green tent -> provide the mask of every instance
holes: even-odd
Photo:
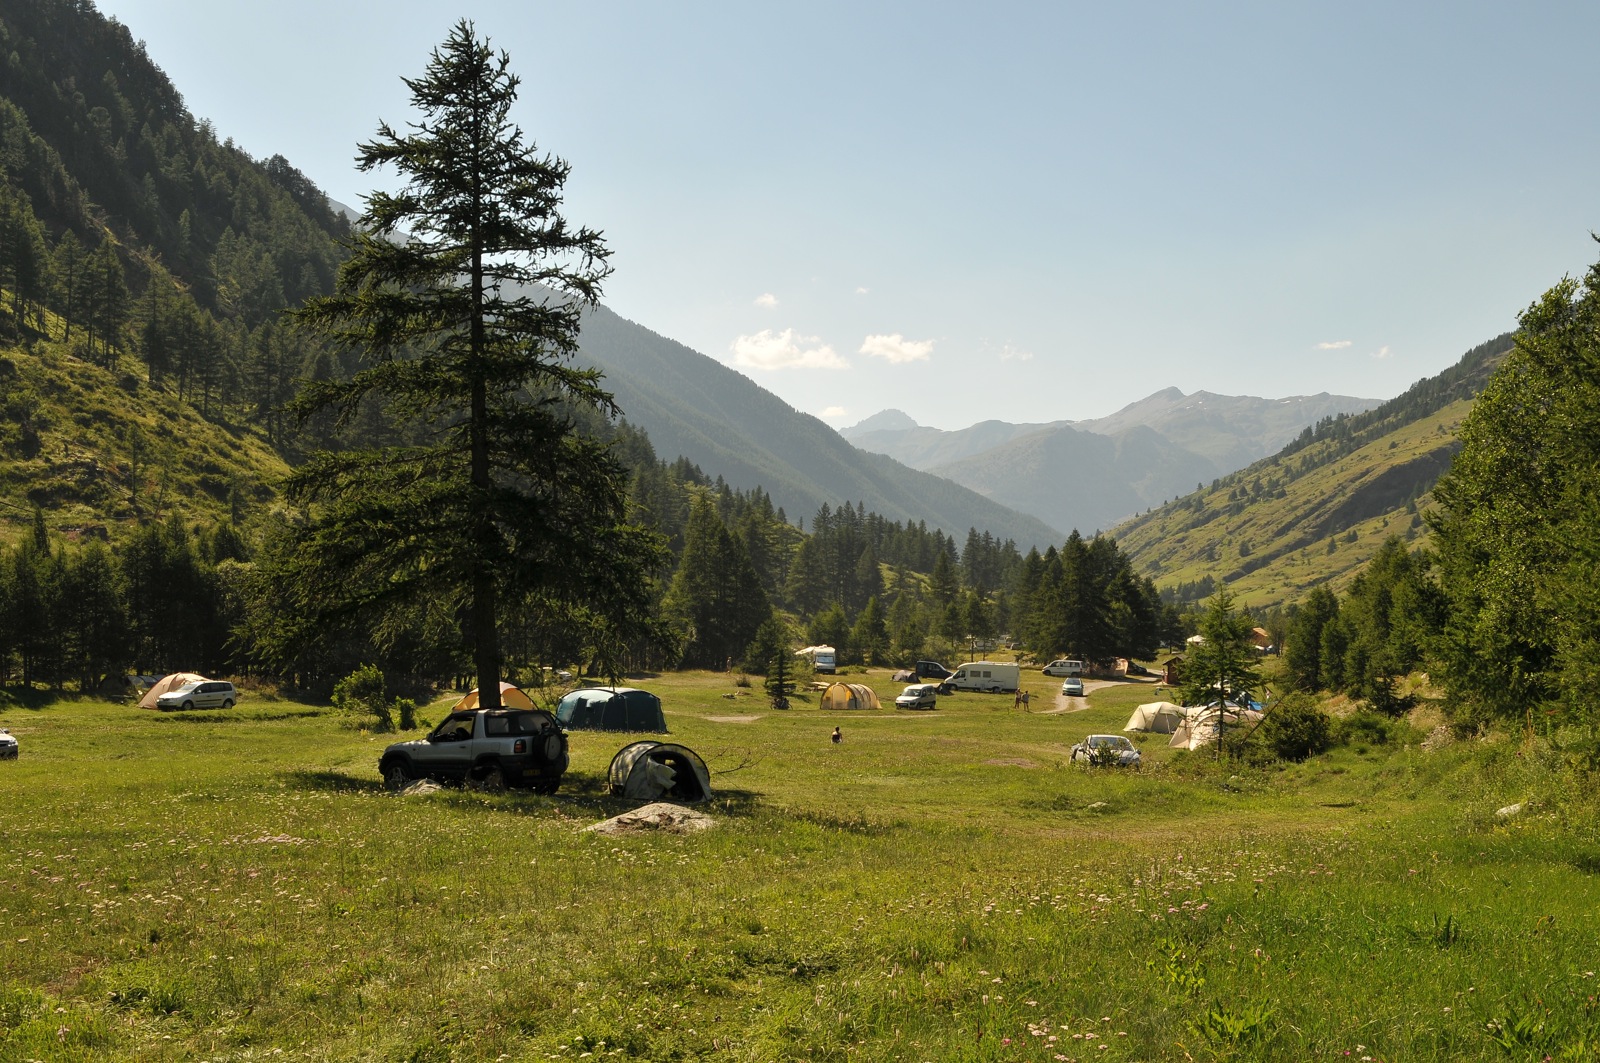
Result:
[[[651,692],[635,688],[593,687],[573,691],[563,697],[556,710],[556,718],[561,725],[570,730],[593,730],[666,733],[667,729],[659,698]]]

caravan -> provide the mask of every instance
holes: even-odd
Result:
[[[1018,664],[978,661],[958,666],[954,673],[940,685],[942,690],[963,690],[997,692],[1014,692],[1019,689],[1020,673]]]
[[[807,657],[811,660],[815,673],[832,675],[836,673],[836,651],[834,647],[826,645],[807,646],[797,651],[795,655]]]

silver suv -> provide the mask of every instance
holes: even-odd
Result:
[[[160,709],[232,708],[237,701],[237,694],[232,682],[207,680],[200,682],[192,682],[158,697],[157,704]]]
[[[507,709],[489,710],[475,709],[450,713],[426,738],[392,744],[385,749],[378,766],[386,784],[397,791],[422,778],[451,782],[472,782],[487,790],[521,785],[542,793],[555,793],[569,764],[567,736],[551,713],[543,710]]]

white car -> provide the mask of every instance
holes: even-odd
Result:
[[[1076,677],[1069,677],[1063,681],[1061,688],[1061,694],[1065,696],[1073,696],[1080,697],[1085,695],[1084,687],[1082,680]]]
[[[1076,659],[1056,659],[1043,668],[1043,674],[1047,676],[1074,676],[1081,675],[1084,670],[1083,661]]]
[[[1092,766],[1112,766],[1139,767],[1141,760],[1141,754],[1127,737],[1120,735],[1092,734],[1071,748],[1071,761]]]
[[[912,684],[905,687],[903,693],[895,699],[896,707],[904,709],[931,709],[937,707],[938,684]]]
[[[187,710],[199,708],[232,708],[238,699],[232,682],[207,680],[202,682],[192,682],[157,697],[157,707],[163,710],[180,709]]]
[[[19,742],[6,728],[0,728],[0,759],[16,759],[19,754]]]

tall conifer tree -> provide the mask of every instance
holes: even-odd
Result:
[[[292,476],[291,497],[314,508],[292,572],[313,623],[425,601],[463,617],[463,640],[475,663],[482,706],[497,708],[503,667],[498,621],[507,609],[580,598],[618,618],[649,614],[647,570],[660,559],[656,537],[625,522],[626,480],[603,445],[578,433],[565,410],[586,407],[615,411],[595,372],[572,366],[582,312],[597,303],[609,253],[598,231],[570,227],[558,211],[569,164],[538,152],[509,117],[519,84],[505,52],[496,53],[463,19],[433,53],[423,76],[405,81],[421,118],[402,133],[382,123],[375,139],[358,149],[361,169],[393,169],[401,179],[397,191],[372,193],[334,295],[311,301],[298,315],[303,324],[359,358],[362,366],[349,380],[326,380],[308,387],[297,404],[303,415],[331,408],[347,419],[372,397],[420,427],[421,444],[318,455]]]

